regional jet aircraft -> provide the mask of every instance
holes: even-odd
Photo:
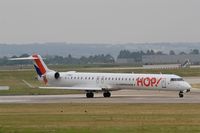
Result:
[[[86,97],[89,98],[93,98],[94,96],[94,92],[103,92],[103,96],[106,97],[110,97],[111,95],[110,91],[123,90],[121,89],[140,90],[147,90],[170,91],[178,91],[179,93],[179,97],[183,97],[185,93],[190,91],[191,87],[189,84],[180,77],[176,75],[166,74],[138,74],[130,73],[132,74],[120,73],[91,73],[71,71],[65,72],[59,72],[52,70],[48,69],[48,68],[44,62],[40,55],[34,54],[32,56],[23,58],[14,58],[10,60],[33,60],[34,64],[34,67],[38,75],[38,79],[44,82],[47,86],[45,87],[40,87],[38,88],[45,89],[56,89],[77,90],[81,90],[86,92]]]

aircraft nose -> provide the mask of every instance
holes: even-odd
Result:
[[[191,87],[192,88],[190,84],[186,82],[185,85],[186,91],[189,92],[190,92]]]

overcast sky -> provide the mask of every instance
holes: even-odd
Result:
[[[132,43],[141,42],[200,42],[200,0],[0,0],[0,43],[18,43],[49,42],[61,42],[84,43],[125,43],[134,42]]]

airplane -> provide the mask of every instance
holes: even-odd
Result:
[[[38,87],[41,89],[57,89],[76,90],[85,91],[86,93],[86,97],[89,98],[93,98],[94,96],[94,92],[103,92],[103,96],[106,97],[111,97],[111,91],[115,91],[124,89],[137,90],[147,90],[170,91],[177,91],[179,92],[179,96],[180,98],[184,97],[184,93],[189,92],[190,92],[191,86],[190,84],[185,81],[179,76],[172,74],[141,74],[129,73],[131,74],[123,73],[94,73],[70,71],[64,72],[60,72],[49,69],[44,62],[41,56],[37,54],[33,54],[33,55],[29,57],[19,58],[12,58],[9,60],[33,60],[34,66],[35,69],[38,75],[39,80],[44,82],[46,86],[44,87]]]
[[[187,59],[184,63],[180,65],[180,68],[190,68],[191,63],[189,59]]]
[[[186,61],[181,64],[158,64],[144,65],[143,66],[144,69],[177,69],[186,68],[190,68],[191,64],[190,60],[188,59],[186,60],[184,60]]]

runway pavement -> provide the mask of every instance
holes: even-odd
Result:
[[[126,90],[122,90],[124,91],[120,91],[112,92],[112,97],[110,98],[104,98],[101,93],[97,93],[94,98],[87,98],[86,99],[85,94],[79,94],[59,95],[42,95],[22,96],[0,96],[0,103],[200,103],[200,91],[196,90],[193,91],[189,93],[185,94],[184,98],[179,98],[178,96],[178,92],[168,92],[150,91],[146,91]]]
[[[183,77],[184,80],[191,84],[200,84],[200,77]]]
[[[191,92],[184,94],[184,98],[180,98],[179,99],[178,92],[155,91],[134,90],[124,90],[112,92],[112,94],[111,98],[104,98],[102,94],[103,93],[95,93],[95,97],[93,98],[86,98],[85,94],[78,94],[58,95],[37,95],[17,96],[0,96],[0,103],[200,103],[200,89],[192,89]],[[198,77],[188,77],[183,79],[192,84],[196,84],[200,83],[200,78]]]

